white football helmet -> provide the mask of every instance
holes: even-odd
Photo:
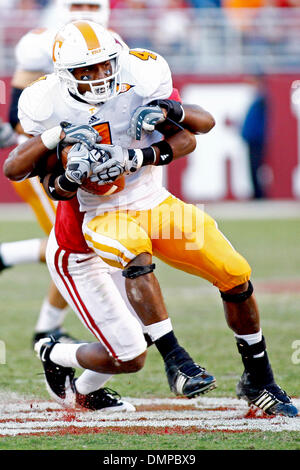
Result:
[[[54,71],[67,86],[69,91],[90,104],[96,104],[104,102],[112,98],[117,95],[119,91],[120,75],[120,69],[119,58],[122,48],[115,40],[113,36],[105,28],[98,24],[90,21],[76,21],[66,25],[59,31],[55,37],[53,48],[53,53]],[[112,70],[112,74],[107,77],[96,80],[77,80],[72,73],[73,69],[100,63],[110,61]],[[83,94],[79,92],[78,87],[79,84],[89,85],[90,90]]]
[[[107,28],[109,20],[110,13],[110,9],[109,0],[59,0],[60,4],[63,9],[65,18],[67,23],[72,21],[81,20],[87,20],[96,22]],[[71,5],[93,5],[98,6],[98,10],[81,9],[79,10],[71,10]]]

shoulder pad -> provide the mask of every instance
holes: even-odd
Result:
[[[40,78],[24,89],[20,97],[18,106],[22,111],[25,114],[31,119],[35,121],[44,121],[52,115],[53,111],[53,103],[52,90],[54,86],[57,82],[56,76],[54,75],[47,75]]]
[[[17,63],[17,67],[19,70],[32,71],[43,71],[47,73],[51,72],[53,68],[51,53],[53,40],[55,35],[55,31],[48,29],[40,29],[38,30],[32,30],[23,36],[18,43],[15,50],[15,54]]]
[[[108,29],[108,30],[114,38],[116,42],[120,45],[123,50],[129,50],[129,48],[128,46],[123,40],[119,34],[112,30]]]
[[[126,53],[122,54],[121,59],[124,69],[131,77],[132,84],[135,85],[135,92],[140,96],[144,98],[150,98],[155,99],[155,97],[166,97],[170,96],[173,87],[171,73],[168,65],[165,59],[161,56],[153,51],[141,49],[131,49]]]

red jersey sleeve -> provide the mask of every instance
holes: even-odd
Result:
[[[82,232],[82,225],[84,214],[79,211],[79,204],[76,196],[70,200],[66,201],[59,201],[57,208],[55,226],[55,233],[58,244],[60,247],[67,251],[71,251],[77,253],[87,253],[91,251],[86,242]]]
[[[180,102],[181,104],[182,102],[182,100],[179,92],[177,88],[173,88],[173,90],[169,98],[168,99]]]

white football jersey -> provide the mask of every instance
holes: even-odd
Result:
[[[32,135],[39,135],[44,131],[60,124],[61,120],[77,124],[87,123],[97,129],[103,138],[102,143],[119,145],[125,148],[144,148],[160,140],[162,136],[156,131],[151,134],[143,133],[141,141],[137,141],[128,135],[131,117],[136,108],[155,99],[166,99],[171,95],[173,87],[171,73],[167,62],[160,56],[150,51],[135,49],[122,53],[121,64],[121,75],[120,94],[100,105],[91,105],[77,100],[70,95],[65,84],[54,74],[43,77],[24,90],[19,101],[19,119],[25,132]],[[146,210],[154,207],[165,199],[169,194],[166,189],[162,187],[162,168],[150,165],[138,170],[135,174],[126,176],[125,188],[121,192],[108,196],[99,196],[91,194],[79,189],[77,193],[81,211],[96,210],[98,214],[108,211],[117,209]]]
[[[54,40],[55,37],[59,28],[55,29],[51,29],[41,28],[30,31],[21,38],[17,45],[15,50],[16,62],[16,69],[18,70],[34,72],[41,72],[44,74],[48,74],[53,73],[54,69],[53,64],[52,52]],[[128,50],[128,46],[116,32],[109,30],[117,42],[121,45],[124,50]]]

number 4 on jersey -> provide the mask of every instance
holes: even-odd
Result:
[[[145,61],[150,59],[149,58],[156,60],[158,56],[153,53],[146,51],[142,51],[130,50],[129,53],[130,54],[135,56],[140,59]]]

